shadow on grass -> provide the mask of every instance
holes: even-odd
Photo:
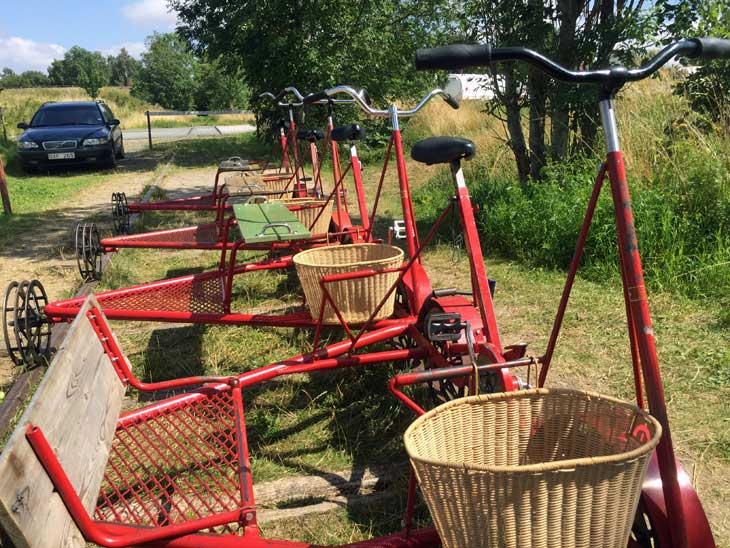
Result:
[[[26,213],[15,213],[10,216],[0,215],[0,257],[24,258],[36,261],[46,261],[49,255],[60,250],[64,255],[75,254],[74,238],[76,225],[79,220],[91,221],[111,226],[111,215],[106,211],[101,211],[96,207],[78,207],[74,208],[56,208],[40,212]]]
[[[146,350],[141,354],[143,358],[138,367],[137,373],[142,381],[148,383],[180,378],[205,375],[202,357],[202,346],[206,325],[190,325],[190,326],[154,329],[150,337]],[[182,393],[190,390],[190,387],[176,391],[138,392],[139,401],[155,401],[169,397],[177,393]]]
[[[162,154],[145,152],[127,153],[125,158],[117,160],[116,169],[94,164],[46,166],[34,168],[27,171],[22,168],[17,160],[10,162],[6,167],[7,175],[23,180],[32,179],[41,176],[52,176],[56,178],[78,177],[84,175],[112,175],[120,173],[132,173],[152,171],[156,169],[160,162]]]
[[[174,152],[173,165],[180,167],[204,167],[216,164],[225,159],[235,156],[250,159],[270,159],[274,148],[271,144],[262,143],[256,140],[255,134],[243,134],[234,136],[197,139],[191,139],[159,145],[158,149]]]
[[[263,456],[296,473],[321,477],[333,485],[341,485],[342,477],[333,472],[332,464],[316,457],[331,451],[350,456],[351,466],[348,480],[356,484],[362,481],[369,467],[379,464],[404,463],[402,474],[398,473],[375,489],[393,488],[393,501],[386,504],[368,505],[350,488],[337,494],[345,498],[344,507],[350,522],[379,535],[397,531],[405,505],[405,493],[408,476],[407,458],[402,446],[402,434],[414,417],[387,393],[387,383],[394,374],[408,367],[404,364],[383,363],[366,367],[327,371],[311,374],[305,383],[287,391],[285,398],[275,396],[271,402],[266,399],[271,386],[259,386],[247,391],[245,400],[253,403],[247,411],[248,440],[252,455]],[[280,426],[280,422],[293,414],[298,418],[294,423]],[[320,439],[310,432],[311,428],[323,430],[325,439]],[[317,394],[313,401],[312,394]]]

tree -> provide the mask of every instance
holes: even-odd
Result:
[[[415,48],[439,44],[449,21],[445,11],[446,0],[384,0],[377,2],[362,0],[334,0],[327,2],[308,0],[227,1],[213,4],[206,0],[171,0],[170,5],[178,12],[181,23],[178,30],[204,57],[218,59],[231,70],[241,69],[253,94],[268,91],[277,92],[287,86],[294,85],[304,93],[319,91],[327,87],[345,83],[366,87],[375,102],[394,97],[406,99],[419,95],[427,88],[434,85],[436,75],[426,72],[416,72],[412,64]],[[272,121],[274,113],[257,104],[261,119]]]
[[[174,34],[164,34],[156,33],[146,39],[147,50],[142,56],[141,67],[136,79],[133,83],[131,93],[135,96],[147,101],[156,103],[168,109],[187,110],[192,107],[195,88],[195,74],[197,62],[186,43]]]
[[[64,54],[63,59],[53,61],[48,70],[50,81],[57,85],[69,85],[82,87],[93,98],[97,97],[99,89],[109,83],[110,71],[107,61],[100,52],[92,52],[78,46],[74,46]]]
[[[16,74],[12,69],[5,67],[0,74],[0,87],[5,88],[15,88],[40,87],[49,85],[49,80],[46,75],[38,71],[25,71],[20,74]]]
[[[226,70],[219,58],[209,63],[198,63],[195,77],[196,83],[194,101],[196,110],[215,110],[238,109],[244,108],[248,102],[248,90],[242,76],[239,72],[233,72]]]
[[[607,66],[612,62],[629,60],[644,47],[657,23],[657,10],[647,7],[649,3],[642,0],[464,0],[458,4],[462,29],[467,39],[497,45],[523,45],[544,53],[570,68],[581,67],[587,69]],[[492,114],[502,115],[509,134],[509,144],[515,156],[519,178],[523,181],[538,178],[548,156],[561,159],[571,152],[593,147],[595,141],[598,116],[596,109],[595,90],[585,87],[572,87],[552,82],[539,70],[519,64],[501,65],[497,70],[504,76],[502,85],[495,77],[496,97],[489,109]],[[529,108],[528,137],[523,132],[522,111]],[[550,134],[550,147],[546,140]],[[550,128],[545,124],[549,118]]]
[[[112,56],[109,57],[109,63],[111,71],[111,78],[110,83],[114,85],[130,87],[140,68],[140,62],[132,57],[125,48],[121,48],[120,52],[116,57]]]
[[[101,88],[109,83],[110,75],[109,67],[105,58],[99,52],[93,52],[80,68],[77,79],[77,85],[85,90],[94,99],[98,97],[98,93]]]
[[[692,60],[692,65],[698,65],[697,69],[675,87],[676,92],[686,95],[693,109],[718,122],[727,130],[730,125],[730,60],[716,60],[710,61]],[[662,4],[667,13],[667,18],[672,21],[670,35],[710,36],[730,39],[730,0],[703,0],[690,2],[683,0],[678,2],[663,2]]]

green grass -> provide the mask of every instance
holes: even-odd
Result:
[[[67,201],[85,189],[100,183],[109,177],[109,173],[85,173],[56,174],[41,176],[26,176],[8,175],[8,188],[13,215],[0,215],[0,246],[4,247],[10,245],[20,232],[31,229],[36,229],[39,223],[53,223],[58,221],[59,216],[63,215]]]
[[[366,463],[400,462],[405,458],[400,436],[412,418],[386,393],[387,380],[397,371],[408,369],[405,364],[385,364],[368,368],[295,377],[245,391],[244,397],[255,481],[265,481],[288,476],[340,470]],[[700,463],[700,485],[710,480],[701,470],[730,471],[730,429],[716,427],[727,422],[726,397],[730,390],[730,343],[721,322],[722,309],[664,291],[650,294],[666,392],[677,451],[685,464]],[[198,374],[235,374],[295,355],[312,346],[311,333],[287,329],[205,326],[138,325],[118,322],[115,327],[138,375],[148,381]],[[588,388],[631,400],[633,385],[620,284],[614,276],[602,281],[580,278],[575,285],[548,385]],[[539,356],[544,350],[564,279],[563,273],[492,258],[487,261],[488,275],[497,280],[496,307],[504,344],[530,342],[529,353]],[[387,531],[396,523],[400,506],[397,502],[392,508],[348,509],[293,522],[269,524],[263,530],[310,542],[344,542]],[[183,254],[149,250],[124,250],[117,255],[103,287],[112,287],[212,268],[216,261],[216,253],[191,252]],[[282,304],[295,302],[300,295],[296,279],[281,272],[242,276],[237,279],[233,310],[244,310],[278,301]],[[438,245],[427,252],[423,261],[435,287],[469,287],[467,263],[451,263],[451,248]],[[703,490],[719,540],[730,539],[730,532],[722,526],[724,513],[713,513],[712,501],[730,495],[730,484],[713,485],[716,495]],[[145,219],[144,228],[166,226],[162,215]],[[422,392],[416,394],[424,405],[429,403]],[[333,333],[333,341],[343,337],[343,333]],[[315,524],[328,524],[325,530]]]

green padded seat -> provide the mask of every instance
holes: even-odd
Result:
[[[286,206],[280,203],[271,202],[256,204],[235,204],[233,208],[244,243],[263,243],[306,239],[311,238],[311,233]]]

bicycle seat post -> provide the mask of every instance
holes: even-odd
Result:
[[[487,341],[493,345],[501,353],[502,347],[498,328],[495,317],[489,284],[478,234],[472,205],[461,164],[461,156],[449,161],[452,177],[456,187],[456,206],[459,210],[467,253],[470,263],[470,269],[472,273],[472,292],[481,316],[485,331],[484,335]]]

